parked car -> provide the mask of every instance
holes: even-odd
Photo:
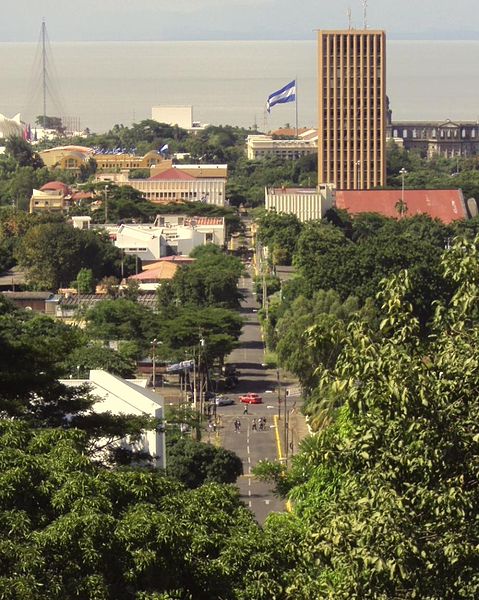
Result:
[[[260,394],[250,392],[240,397],[240,402],[248,404],[259,404],[263,402],[262,397],[258,395]]]
[[[217,396],[215,400],[216,407],[217,406],[222,406],[233,405],[234,403],[234,399],[223,396]]]

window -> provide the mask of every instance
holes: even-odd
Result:
[[[205,241],[210,243],[213,242],[213,233],[206,233],[205,236]]]
[[[407,137],[408,134],[407,129],[403,129],[403,133],[402,137],[404,138],[408,138]]]

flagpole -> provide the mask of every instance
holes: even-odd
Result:
[[[295,97],[296,95],[295,104],[295,118],[296,134],[296,138],[298,138],[298,79],[296,75],[295,80]]]

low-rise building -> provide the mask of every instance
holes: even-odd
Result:
[[[59,212],[63,213],[68,212],[72,204],[72,193],[69,187],[65,183],[54,181],[46,184],[38,190],[34,189],[30,201],[29,213],[46,212]]]
[[[164,418],[164,403],[161,395],[146,389],[147,380],[127,380],[102,370],[91,370],[88,379],[70,379],[60,380],[61,384],[71,387],[75,387],[86,384],[90,392],[97,400],[93,406],[93,412],[100,414],[108,412],[114,415],[126,414],[156,418],[161,423]],[[151,458],[151,463],[157,468],[166,468],[165,434],[163,426],[142,432],[138,439],[133,439],[128,436],[118,441],[115,446],[141,454],[142,453],[148,454]]]
[[[318,135],[317,130],[311,129],[304,130],[296,137],[287,138],[283,137],[276,137],[272,135],[251,135],[247,137],[246,144],[247,159],[251,160],[260,158],[273,157],[289,160],[297,159],[307,155],[318,153]]]
[[[301,221],[317,220],[323,218],[327,210],[334,205],[335,189],[332,184],[323,184],[315,188],[266,188],[265,193],[265,208],[270,211],[274,211],[278,213],[293,214]]]
[[[223,246],[225,242],[225,222],[223,217],[191,217],[183,215],[158,215],[154,224],[144,224],[134,225],[124,224],[114,229],[109,227],[110,236],[117,247],[122,249],[127,254],[137,255],[145,264],[155,261],[172,254],[187,255],[196,247],[210,243]]]
[[[396,121],[388,125],[387,132],[388,137],[394,140],[407,150],[415,151],[425,157],[430,158],[437,155],[449,158],[459,156],[472,156],[479,153],[479,121],[453,121],[447,119],[443,121]]]
[[[155,121],[173,126],[177,126],[190,132],[201,131],[207,126],[193,119],[193,105],[158,105],[152,107],[151,118]]]
[[[196,177],[178,168],[172,168],[146,179],[128,179],[123,182],[116,182],[120,185],[128,185],[141,192],[144,197],[153,203],[157,204],[180,203],[187,201],[196,201],[221,206],[225,205],[226,177]]]
[[[151,169],[153,166],[159,168],[160,164],[164,162],[164,168],[170,168],[172,163],[171,160],[167,160],[159,153],[155,151],[149,151],[145,155],[141,156],[122,150],[115,152],[104,152],[94,148],[84,146],[68,145],[47,149],[40,152],[40,156],[44,163],[49,168],[59,168],[64,170],[77,171],[91,159],[95,160],[98,173],[107,172],[114,173],[121,170],[140,169]]]

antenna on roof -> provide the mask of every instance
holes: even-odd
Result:
[[[348,19],[348,29],[351,30],[352,28],[352,14],[351,7],[348,7],[347,13]]]
[[[367,29],[368,27],[367,18],[368,0],[362,0],[363,8],[363,25],[364,29]]]

